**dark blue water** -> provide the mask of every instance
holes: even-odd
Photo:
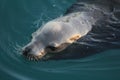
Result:
[[[95,55],[80,59],[76,60],[62,60],[56,61],[34,62],[28,61],[22,56],[21,55],[21,48],[29,42],[31,38],[30,37],[33,32],[39,28],[39,25],[41,25],[48,21],[53,19],[62,15],[65,11],[70,5],[76,1],[74,0],[0,0],[0,80],[51,80],[100,80],[120,80],[120,49],[116,50],[109,50]]]

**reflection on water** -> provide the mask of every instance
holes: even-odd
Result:
[[[1,0],[0,3],[0,33],[1,31],[0,38],[1,36],[0,43],[0,79],[3,80],[19,80],[17,79],[24,80],[38,80],[43,79],[48,80],[46,79],[53,80],[58,80],[65,79],[76,80],[80,79],[84,80],[93,79],[93,78],[98,80],[105,79],[113,80],[114,79],[120,79],[120,75],[119,77],[120,71],[120,50],[111,50],[95,55],[75,60],[62,60],[56,61],[54,60],[42,62],[30,62],[24,58],[21,54],[20,49],[26,44],[30,41],[30,37],[31,33],[35,31],[38,27],[49,20],[53,19],[54,18],[63,14],[66,9],[67,8],[75,1],[73,0],[68,0],[70,1],[64,0],[57,1],[55,0],[46,0],[42,1],[38,0],[34,1],[30,0],[29,1],[25,0],[11,0],[13,1],[7,0]],[[35,23],[40,23],[38,24]]]

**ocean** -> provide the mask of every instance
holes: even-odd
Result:
[[[0,51],[0,80],[120,80],[120,49],[113,49],[102,52],[101,53],[90,56],[87,57],[74,60],[55,60],[41,61],[35,62],[26,60],[21,54],[21,48],[31,41],[31,34],[35,31],[43,24],[55,18],[63,15],[66,10],[67,9],[76,1],[74,0],[0,0]]]

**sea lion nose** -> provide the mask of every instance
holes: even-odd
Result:
[[[24,52],[22,52],[24,56],[27,56],[30,51],[31,51],[31,48],[27,47],[22,51]]]

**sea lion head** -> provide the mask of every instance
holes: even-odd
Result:
[[[54,21],[51,21],[46,24],[40,29],[33,34],[33,36],[32,40],[29,44],[24,47],[23,51],[23,55],[27,57],[31,60],[35,60],[42,59],[44,55],[45,56],[48,53],[55,53],[59,52],[63,50],[68,46],[81,37],[81,36],[76,30],[76,29],[71,26],[67,23]]]

